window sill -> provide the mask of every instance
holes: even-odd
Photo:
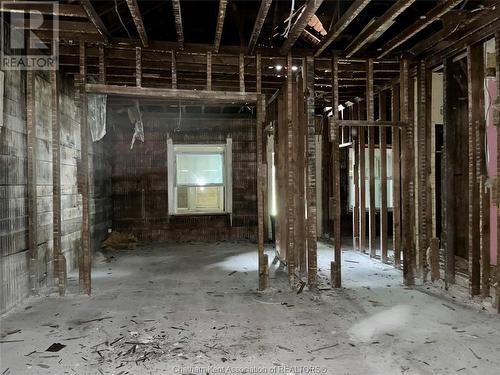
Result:
[[[224,216],[231,215],[231,213],[227,212],[186,212],[184,213],[178,213],[170,214],[170,216],[216,216]]]

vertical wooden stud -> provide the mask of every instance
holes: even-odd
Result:
[[[333,175],[334,179],[333,188],[334,230],[334,269],[332,269],[332,276],[331,283],[332,287],[339,288],[341,287],[341,244],[342,240],[341,233],[341,212],[340,189],[340,161],[339,138],[339,126],[334,121],[339,119],[339,113],[338,109],[339,105],[339,80],[338,73],[339,67],[338,58],[334,56],[332,63],[332,95],[333,117],[331,118],[332,122],[330,124],[332,143]]]
[[[265,99],[263,95],[259,93],[257,104],[257,121],[256,130],[257,156],[257,186],[258,220],[258,248],[259,270],[259,290],[263,290],[267,288],[268,272],[268,262],[267,257],[264,253],[264,199],[265,177],[266,171],[263,164],[263,127],[265,119]]]
[[[239,88],[240,92],[245,92],[245,80],[244,76],[245,74],[245,70],[244,55],[245,54],[241,53],[239,55]]]
[[[287,199],[288,203],[287,208],[287,221],[288,229],[287,238],[288,242],[287,251],[287,260],[289,280],[291,285],[295,285],[295,270],[296,266],[295,251],[295,212],[294,208],[295,204],[294,196],[295,184],[295,171],[294,167],[295,163],[294,145],[297,140],[294,134],[295,130],[293,124],[293,74],[287,74],[287,95],[286,116],[288,137],[287,137],[288,169],[288,180],[287,184],[288,188],[287,195]],[[290,52],[287,57],[287,64],[288,72],[292,72],[292,57]]]
[[[136,53],[136,86],[141,88],[142,84],[142,51],[141,47],[136,47],[135,51]]]
[[[206,90],[211,91],[212,89],[212,54],[211,52],[207,52],[206,57],[206,61],[207,75],[206,80],[207,78],[206,89]]]
[[[99,51],[98,49],[99,59],[99,83],[101,84],[105,84],[106,82],[106,73],[105,54],[105,50],[103,45],[99,45]]]
[[[394,266],[399,269],[401,266],[401,180],[400,159],[401,155],[400,142],[400,131],[399,127],[392,127],[392,144],[393,162],[392,166],[393,186],[393,237],[394,259]],[[392,121],[400,121],[400,94],[398,85],[394,85],[392,88],[391,103],[392,109]]]
[[[261,55],[262,54],[258,53],[256,55],[256,89],[257,93],[261,93],[262,89],[262,83],[261,76],[262,72],[261,59]]]
[[[380,146],[380,191],[381,195],[380,204],[380,236],[381,258],[382,262],[386,263],[388,260],[388,218],[387,187],[387,139],[386,128],[382,126],[379,128]],[[381,91],[379,95],[379,116],[381,121],[387,121],[386,113],[387,111],[386,104],[386,91]]]
[[[413,259],[414,260],[412,217],[413,195],[413,180],[412,176],[414,171],[413,142],[414,144],[413,129],[413,125],[409,115],[409,68],[407,59],[401,60],[400,85],[400,112],[401,120],[405,125],[402,134],[402,144],[404,148],[402,151],[402,162],[403,166],[402,171],[402,216],[403,220],[402,227],[403,257],[403,275],[405,285],[410,286],[414,285]]]
[[[368,129],[368,159],[369,181],[369,241],[370,257],[376,257],[376,216],[375,193],[375,128],[371,126]],[[373,60],[369,59],[367,62],[367,80],[366,93],[367,115],[367,119],[370,123],[374,121],[374,71]]]
[[[35,79],[36,73],[29,69],[26,74],[26,89],[27,131],[27,181],[28,203],[28,235],[29,257],[29,283],[31,294],[35,296],[38,292],[39,284],[38,251],[37,220],[37,184],[36,161],[36,119],[35,96]]]
[[[359,247],[362,252],[366,252],[366,181],[366,165],[365,163],[366,159],[365,155],[366,145],[366,137],[365,128],[360,126],[358,129],[359,133],[359,202],[359,206],[360,234]],[[363,111],[364,107],[362,106],[363,102],[358,102],[358,119],[360,120],[364,119],[364,115]]]
[[[176,55],[175,51],[171,51],[171,79],[172,89],[177,89],[177,78],[176,59]]]
[[[500,144],[500,109],[498,106],[498,98],[500,98],[500,30],[495,34],[496,62],[496,76],[497,98],[497,111],[495,120],[497,129],[497,181],[496,187],[497,227],[494,229],[497,231],[497,253],[496,276],[496,292],[497,310],[500,314],[500,251],[498,251],[500,248],[500,148],[498,148]]]
[[[89,165],[88,152],[87,105],[87,98],[85,89],[86,77],[86,47],[84,42],[80,42],[80,55],[79,59],[80,69],[79,95],[80,115],[81,159],[80,157],[80,191],[82,195],[82,247],[79,256],[79,271],[80,293],[91,294],[91,254],[92,256],[90,237],[90,221],[89,198],[89,173],[88,169]]]

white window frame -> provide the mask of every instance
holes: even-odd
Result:
[[[172,139],[168,137],[167,144],[167,165],[168,187],[168,207],[169,215],[203,215],[232,214],[232,138],[227,137],[225,144],[174,144]],[[196,150],[207,153],[222,153],[224,162],[223,190],[222,195],[223,206],[221,210],[185,210],[179,211],[177,207],[177,175],[176,156],[178,152],[196,152]]]

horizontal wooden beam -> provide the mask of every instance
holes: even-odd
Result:
[[[219,91],[194,90],[172,89],[148,88],[98,84],[86,84],[86,91],[89,93],[104,94],[114,96],[122,96],[136,98],[154,98],[178,102],[183,101],[193,102],[226,103],[234,104],[239,103],[243,104],[257,102],[258,93],[241,92]]]
[[[110,33],[104,24],[102,20],[95,10],[93,6],[89,0],[81,0],[81,4],[88,18],[94,25],[105,41],[108,41],[111,37]]]
[[[337,22],[335,24],[327,34],[321,41],[315,53],[316,58],[318,56],[346,29],[365,7],[369,4],[371,0],[356,0]]]
[[[270,6],[273,0],[262,0],[254,25],[252,33],[250,39],[247,52],[252,55],[256,45],[261,31],[263,26]]]
[[[3,2],[0,5],[0,12],[21,13],[26,13],[31,11],[35,11],[40,13],[44,15],[61,16],[66,17],[72,17],[87,18],[87,14],[81,5],[59,4],[58,3],[56,7],[52,4],[44,3],[36,4],[32,2],[29,3],[29,9],[27,9],[27,4],[24,2],[13,3],[11,2],[7,3]]]

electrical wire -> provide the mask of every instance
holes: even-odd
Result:
[[[114,8],[120,22],[123,27],[127,33],[130,40],[131,39],[132,39],[131,35],[125,25],[122,19],[118,10],[118,7],[117,0],[114,0],[115,6]]]

